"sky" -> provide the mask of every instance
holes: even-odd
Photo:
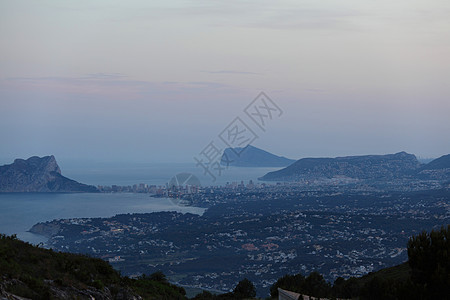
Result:
[[[237,116],[258,136],[251,144],[277,154],[292,158],[394,153],[405,151],[427,159],[450,153],[450,2],[446,0],[374,0],[218,1],[214,0],[178,1],[46,1],[0,0],[0,163],[10,163],[15,159],[54,154],[59,161],[109,162],[190,162],[212,142],[222,150],[220,135]],[[263,91],[281,111],[268,120],[263,130],[245,114],[245,108]]]

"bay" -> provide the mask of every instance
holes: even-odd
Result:
[[[129,213],[146,213],[162,211],[175,211],[186,213],[202,214],[205,209],[194,207],[185,207],[174,204],[169,198],[154,198],[147,194],[119,193],[115,194],[104,193],[0,193],[0,233],[7,234],[16,234],[22,240],[35,244],[46,241],[45,237],[28,232],[33,225],[39,222],[51,221],[55,219],[72,218],[108,217],[118,214]],[[72,163],[67,163],[63,161],[60,165],[63,175],[83,183],[93,185],[130,185],[142,183],[150,185],[164,186],[171,178],[177,174],[185,172],[196,175],[203,186],[224,185],[228,182],[242,182],[247,183],[252,180],[257,183],[257,178],[269,172],[280,168],[244,168],[232,167],[226,168],[217,176],[215,181],[199,167],[192,163],[93,163],[88,164]]]
[[[46,241],[45,237],[28,232],[33,225],[39,222],[50,221],[55,219],[74,218],[109,217],[119,214],[130,213],[147,213],[161,211],[175,211],[185,213],[203,214],[204,208],[178,206],[167,198],[154,198],[147,194],[119,193],[115,194],[103,193],[4,193],[0,195],[0,233],[11,235],[16,234],[22,240],[35,244]]]

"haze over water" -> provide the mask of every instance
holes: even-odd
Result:
[[[110,163],[104,164],[96,163],[98,164],[68,165],[61,165],[62,172],[65,176],[83,183],[94,185],[130,185],[142,183],[150,185],[164,185],[169,182],[172,177],[179,173],[190,173],[195,175],[200,181],[202,186],[217,185],[224,185],[228,183],[245,181],[247,183],[250,179],[257,183],[257,178],[261,177],[267,173],[282,168],[264,168],[248,167],[244,168],[234,167],[224,167],[220,176],[216,176],[216,180],[204,173],[203,169],[195,165],[195,163],[134,163],[126,164]]]
[[[145,213],[159,211],[175,211],[199,214],[204,212],[203,208],[177,206],[171,200],[164,198],[152,198],[149,194],[111,193],[73,193],[0,193],[0,233],[9,234],[17,234],[20,239],[34,243],[44,242],[47,238],[27,232],[35,223],[67,218],[108,217],[125,213]],[[112,164],[92,166],[67,166],[63,170],[63,175],[87,184],[100,185],[130,185],[142,183],[150,185],[165,185],[175,174],[183,172],[191,172],[203,180],[202,185],[223,185],[227,182],[243,181],[247,184],[250,179],[256,182],[258,177],[277,168],[230,168],[224,171],[223,176],[218,177],[216,182],[211,182],[209,178],[203,176],[201,170],[193,164],[142,164],[122,165]]]

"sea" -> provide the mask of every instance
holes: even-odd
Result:
[[[136,193],[0,193],[0,233],[11,235],[16,234],[22,240],[35,244],[44,243],[48,238],[29,232],[30,227],[39,222],[51,221],[55,219],[76,218],[109,217],[119,214],[130,213],[146,213],[164,211],[174,211],[185,213],[203,214],[205,208],[179,206],[167,198],[155,198],[148,194]],[[226,183],[241,182],[247,183],[251,180],[257,182],[257,178],[269,172],[280,168],[247,168],[229,167],[216,174],[215,180],[202,169],[191,163],[178,163],[168,164],[156,163],[136,164],[94,164],[87,166],[61,164],[62,175],[86,184],[107,186],[116,185],[121,185],[125,186],[143,183],[150,185],[164,186],[175,176],[180,173],[190,173],[198,178],[202,186],[225,185]]]

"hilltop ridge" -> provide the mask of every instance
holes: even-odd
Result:
[[[253,146],[249,145],[244,148],[239,147],[235,148],[226,148],[222,156],[221,160],[221,164],[223,165],[241,167],[285,167],[295,162],[295,160],[280,156],[275,155],[269,152]]]
[[[283,169],[268,173],[259,179],[270,181],[276,180],[287,181],[330,179],[334,177],[345,177],[353,179],[383,179],[387,180],[407,176],[412,174],[421,166],[415,155],[404,152],[400,152],[395,154],[379,155],[348,156],[344,157],[328,158],[304,158]]]

